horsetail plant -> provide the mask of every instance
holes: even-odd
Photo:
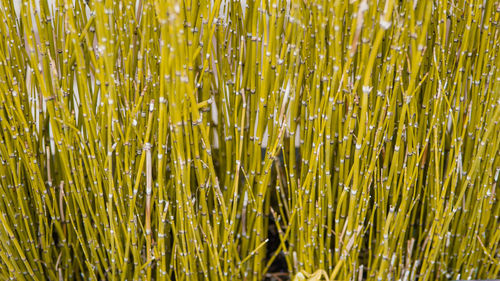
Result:
[[[0,13],[0,280],[444,280],[498,278],[500,270],[500,239],[498,179],[500,172],[500,114],[499,35],[500,2],[485,0],[424,0],[420,1],[316,0],[1,0]]]

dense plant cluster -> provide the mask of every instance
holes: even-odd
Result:
[[[240,280],[323,278],[333,280],[436,280],[496,278],[500,270],[500,237],[498,179],[500,168],[500,115],[499,34],[500,2],[487,0],[424,0],[420,1],[320,0],[2,0],[0,6],[0,280]]]

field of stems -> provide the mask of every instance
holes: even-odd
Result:
[[[500,0],[130,0],[0,0],[0,280],[353,280],[444,280],[500,278],[500,205],[499,201],[500,145]]]

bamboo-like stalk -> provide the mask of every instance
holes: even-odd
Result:
[[[293,280],[439,280],[496,278],[500,271],[500,244],[498,180],[500,172],[500,127],[499,32],[500,6],[497,1],[463,0],[410,1],[186,0],[98,0],[82,1],[50,0],[1,1],[0,7],[0,276],[2,280],[257,280],[286,276]]]

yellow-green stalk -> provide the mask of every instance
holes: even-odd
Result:
[[[498,179],[500,172],[500,124],[499,35],[500,5],[498,1],[462,0],[411,1],[185,0],[52,0],[1,1],[0,7],[0,280],[259,280],[285,277],[297,280],[441,280],[497,278],[500,271],[500,243]]]

